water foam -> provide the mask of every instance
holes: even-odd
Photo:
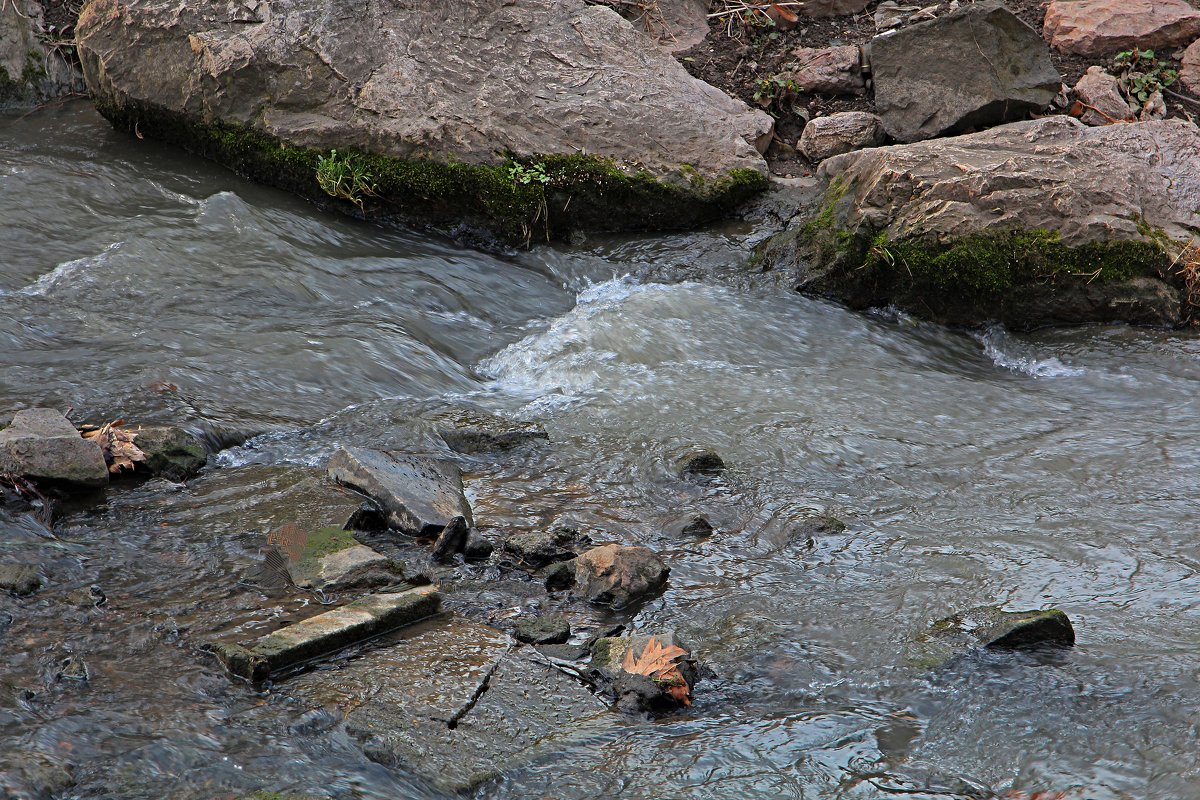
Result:
[[[107,247],[102,253],[65,262],[58,265],[51,271],[41,276],[31,284],[19,290],[20,294],[28,296],[45,296],[65,280],[74,279],[82,274],[88,274],[98,267],[102,268],[108,265],[110,256],[122,246],[123,242],[115,242]]]
[[[1037,378],[1055,378],[1079,376],[1085,373],[1086,369],[1065,365],[1058,357],[1036,358],[1030,346],[1014,340],[1002,325],[991,325],[981,332],[973,334],[983,347],[984,353],[996,366]]]

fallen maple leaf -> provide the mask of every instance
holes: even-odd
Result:
[[[689,656],[687,651],[675,645],[665,646],[653,635],[647,642],[640,656],[635,656],[632,645],[626,652],[622,662],[622,669],[627,672],[646,676],[658,683],[667,693],[683,705],[687,706],[691,705],[690,688],[680,671],[676,659]]]
[[[138,434],[121,428],[124,420],[116,420],[94,429],[85,431],[81,434],[83,438],[96,441],[102,449],[110,473],[117,473],[124,469],[134,470],[137,462],[146,462],[148,456],[132,442]]]

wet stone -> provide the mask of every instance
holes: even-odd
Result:
[[[803,518],[790,528],[788,532],[788,544],[812,545],[818,537],[839,534],[845,531],[847,527],[844,522],[834,517],[825,515],[811,515]]]
[[[464,550],[469,537],[469,529],[464,518],[459,516],[452,519],[442,530],[433,546],[431,557],[434,561],[443,562],[449,561],[454,555]]]
[[[207,462],[208,452],[203,442],[197,437],[177,426],[163,425],[138,426],[134,443],[147,456],[144,466],[149,472],[173,481],[182,481],[193,476],[203,468]]]
[[[387,516],[371,501],[364,501],[350,517],[344,526],[344,530],[350,530],[368,532],[381,532],[386,530],[388,526]]]
[[[311,707],[353,707],[345,722],[346,730],[372,760],[411,773],[445,795],[468,790],[504,772],[612,728],[615,721],[602,702],[577,681],[513,645],[502,631],[449,615],[407,629],[384,646],[342,666],[335,681],[319,671],[299,676],[285,685],[290,697]]]
[[[465,559],[468,561],[480,561],[485,560],[490,557],[493,552],[494,548],[491,542],[476,530],[472,528],[469,532],[462,551]]]
[[[575,559],[575,579],[577,591],[593,603],[612,606],[618,609],[623,608],[661,589],[666,582],[670,570],[654,552],[645,547],[610,544],[587,551]]]
[[[537,423],[523,423],[477,412],[459,410],[451,414],[443,414],[437,425],[437,432],[451,450],[465,454],[509,450],[532,442],[547,441],[549,437],[544,428]]]
[[[360,544],[350,533],[334,525],[316,531],[303,538],[303,547],[293,558],[290,554],[287,569],[291,581],[298,587],[333,591],[339,591],[357,587],[364,588],[393,584],[405,578],[402,569],[386,557],[369,547]]]
[[[259,681],[317,658],[330,655],[348,646],[429,617],[439,611],[441,598],[434,587],[428,586],[397,593],[375,594],[276,631],[246,645],[220,643],[211,646],[230,674],[255,681]]]
[[[682,478],[705,477],[716,476],[725,470],[726,465],[723,459],[715,451],[705,450],[689,454],[680,460],[678,466],[678,471]]]
[[[977,649],[1012,650],[1034,648],[1043,646],[1068,647],[1075,645],[1074,627],[1065,613],[1056,609],[1015,612],[1008,612],[996,607],[978,607],[937,621],[916,638],[921,650],[920,661],[933,667],[954,657]]]
[[[571,588],[575,583],[575,567],[574,560],[558,562],[549,566],[543,573],[543,581],[548,592],[561,591]]]
[[[514,628],[513,635],[518,641],[538,645],[561,644],[567,642],[571,633],[571,628],[567,619],[561,615],[548,615],[530,619],[524,620]]]
[[[8,427],[0,431],[0,473],[9,473],[35,481],[50,481],[83,487],[103,487],[109,482],[109,474],[100,445],[94,441],[83,439],[73,425],[60,413],[52,409],[34,408],[17,411]]]
[[[515,534],[507,539],[504,545],[505,550],[517,557],[524,564],[533,567],[541,567],[551,563],[572,559],[576,555],[573,549],[578,533],[570,528],[558,528],[549,532],[532,532]]]
[[[474,524],[469,503],[464,495],[460,470],[455,465],[434,459],[406,454],[352,447],[337,450],[329,460],[327,467],[329,476],[338,483],[351,487],[371,497],[387,515],[389,526],[414,535],[437,535],[454,517],[463,516],[469,528]]]
[[[680,708],[681,701],[667,691],[670,686],[657,676],[649,676],[628,670],[625,665],[627,657],[631,657],[635,664],[652,640],[664,648],[678,647],[686,653],[673,659],[679,675],[687,685],[689,695],[697,680],[698,674],[697,665],[688,647],[681,642],[672,630],[658,633],[648,633],[625,637],[602,637],[593,643],[591,649],[592,660],[591,665],[594,673],[609,684],[620,709],[628,713],[662,713]]]
[[[42,581],[36,565],[20,564],[0,565],[0,590],[12,592],[18,595],[28,595],[33,593],[41,587]]]
[[[710,534],[715,530],[707,518],[701,515],[695,515],[680,528],[680,534],[684,536],[699,537],[706,536]]]

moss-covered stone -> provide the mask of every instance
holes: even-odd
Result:
[[[143,104],[121,105],[99,102],[98,109],[120,130],[160,139],[227,166],[242,175],[375,220],[440,225],[467,223],[512,243],[562,237],[574,231],[679,229],[712,220],[766,187],[767,177],[751,169],[734,170],[718,180],[705,181],[693,170],[683,170],[673,179],[660,178],[641,168],[628,169],[604,158],[584,154],[511,156],[495,165],[399,158],[350,149],[337,151],[339,157],[353,163],[372,187],[370,193],[356,198],[333,198],[322,191],[315,174],[325,152],[289,145],[252,128],[209,122]]]
[[[13,76],[4,66],[0,66],[0,105],[32,102],[37,96],[36,83],[47,75],[44,55],[39,50],[31,48],[27,51],[23,68],[19,75]]]

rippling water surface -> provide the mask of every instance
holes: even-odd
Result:
[[[421,414],[449,403],[545,424],[553,444],[509,458],[463,461],[479,522],[496,530],[539,527],[559,518],[661,551],[672,566],[670,589],[632,620],[640,628],[677,628],[713,670],[688,714],[655,722],[628,721],[479,788],[477,797],[774,798],[976,797],[1072,790],[1075,798],[1200,798],[1200,637],[1198,513],[1200,344],[1193,334],[1103,327],[1015,337],[996,327],[970,336],[888,315],[862,316],[737,276],[747,254],[739,231],[617,240],[497,257],[335,216],[172,150],[114,133],[84,105],[0,118],[0,418],[32,404],[74,409],[75,418],[182,419],[214,436],[254,434],[187,485],[111,488],[104,505],[70,512],[50,536],[30,520],[0,514],[0,558],[40,563],[48,585],[31,599],[0,598],[0,776],[72,775],[51,788],[60,797],[217,798],[265,786],[371,798],[436,796],[404,772],[372,764],[340,730],[297,727],[308,710],[283,685],[265,694],[228,681],[193,645],[207,633],[234,625],[249,631],[307,602],[257,584],[263,534],[312,504],[321,462],[339,444],[412,446]],[[906,642],[934,619],[979,604],[1064,608],[1076,624],[1078,647],[1055,658],[994,655],[931,673],[909,665]],[[673,457],[695,444],[716,448],[732,466],[724,479],[701,488],[673,476]],[[834,513],[849,527],[809,543],[788,541],[791,524],[810,511]],[[704,512],[718,529],[702,541],[679,538],[677,521]],[[92,678],[78,687],[54,678],[63,657],[85,658]],[[97,609],[87,588],[96,584],[109,600]]]

